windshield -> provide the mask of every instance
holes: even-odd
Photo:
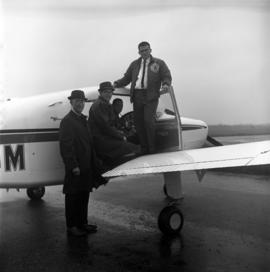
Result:
[[[160,119],[174,119],[175,117],[175,112],[170,94],[168,93],[161,95],[159,101],[157,112],[157,118]]]
[[[173,105],[171,96],[169,93],[165,93],[160,96],[156,116],[158,121],[159,120],[170,119],[174,119],[175,117],[175,111]],[[130,92],[129,88],[116,88],[113,94],[113,97],[112,102],[114,98],[120,98],[124,101],[124,105],[122,114],[124,114],[130,111],[132,111],[132,106],[130,103]]]

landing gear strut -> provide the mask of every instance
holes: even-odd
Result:
[[[181,230],[183,226],[184,222],[184,217],[181,211],[176,205],[178,201],[184,198],[183,192],[182,191],[181,172],[167,172],[163,174],[164,178],[164,182],[163,191],[166,196],[173,201],[170,205],[164,208],[160,213],[158,219],[158,224],[159,228],[163,234],[168,235],[173,235],[178,234]]]
[[[42,198],[44,196],[45,192],[45,187],[36,187],[34,188],[28,188],[27,190],[27,194],[30,199],[34,200],[38,200]]]
[[[166,197],[168,197],[169,196],[167,190],[165,183],[163,186],[163,191]]]

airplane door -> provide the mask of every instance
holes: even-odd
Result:
[[[156,116],[156,144],[158,151],[166,151],[181,150],[183,146],[182,142],[182,138],[181,121],[174,93],[173,87],[171,87],[168,93],[161,95],[160,100],[159,98],[159,103]]]

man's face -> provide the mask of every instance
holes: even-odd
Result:
[[[105,90],[104,90],[100,92],[100,96],[105,100],[108,102],[111,100],[113,91],[109,89]]]
[[[149,45],[144,45],[146,46],[140,46],[139,49],[139,53],[142,58],[145,59],[149,58],[152,50],[151,49]]]
[[[122,102],[118,102],[113,104],[113,108],[116,114],[119,115],[121,112],[123,108],[123,103]]]
[[[85,101],[82,99],[72,99],[71,102],[72,107],[75,112],[79,114],[81,114],[83,110],[85,105]]]

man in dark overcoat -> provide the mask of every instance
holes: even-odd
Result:
[[[127,141],[127,139],[123,131],[117,128],[115,124],[115,116],[112,105],[110,102],[112,95],[114,89],[111,83],[107,81],[100,83],[99,89],[99,96],[97,100],[93,103],[89,111],[89,122],[93,136],[96,151],[99,157],[109,166],[114,166],[135,157],[139,153],[140,149],[139,146]]]
[[[80,90],[74,90],[68,98],[70,100],[71,110],[62,120],[60,124],[59,136],[60,146],[60,151],[65,167],[65,177],[64,181],[63,192],[65,195],[65,210],[67,233],[76,236],[81,236],[97,230],[97,226],[88,224],[88,205],[90,193],[94,187],[96,188],[101,184],[107,183],[101,176],[101,169],[102,165],[96,156],[89,127],[85,115],[82,114],[86,100],[84,92]]]
[[[122,87],[131,83],[130,92],[132,104],[133,102],[134,116],[134,120],[137,133],[138,134],[142,150],[142,153],[154,153],[156,149],[155,138],[155,119],[156,111],[160,94],[168,91],[172,80],[170,71],[163,60],[156,58],[151,55],[150,43],[144,41],[138,45],[139,53],[141,57],[131,63],[123,77],[114,82],[114,87]],[[161,86],[162,89],[160,93]]]

